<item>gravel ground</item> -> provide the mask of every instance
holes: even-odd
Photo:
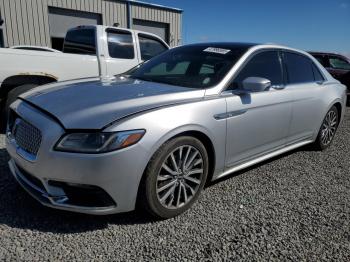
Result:
[[[43,207],[26,194],[15,182],[11,176],[6,164],[8,156],[4,148],[4,136],[0,138],[0,260],[113,260],[117,261],[136,260],[155,260],[159,261],[180,260],[291,260],[295,261],[304,260],[312,261],[327,260],[350,261],[350,142],[350,108],[348,108],[345,121],[339,130],[332,147],[323,152],[314,152],[306,147],[251,168],[215,183],[206,188],[199,200],[190,211],[179,217],[165,221],[154,222],[136,212],[102,217],[89,216],[53,210]]]

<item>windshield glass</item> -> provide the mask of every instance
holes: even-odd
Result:
[[[191,45],[172,49],[152,59],[131,73],[130,77],[136,79],[185,87],[202,89],[214,86],[220,82],[241,56],[245,53],[248,48],[244,46],[230,48],[221,46],[197,45]]]

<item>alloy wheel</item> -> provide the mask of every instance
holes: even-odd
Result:
[[[331,143],[331,142],[334,137],[337,126],[338,120],[338,116],[336,112],[332,110],[328,112],[323,122],[321,132],[321,141],[324,146],[326,146]]]
[[[191,200],[196,194],[202,182],[204,171],[203,158],[199,150],[192,146],[188,145],[183,145],[174,149],[165,159],[158,173],[156,185],[158,200],[163,207],[170,209],[177,209],[182,207],[191,201]]]

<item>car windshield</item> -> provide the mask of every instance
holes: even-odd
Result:
[[[170,50],[150,60],[139,68],[134,71],[130,74],[130,78],[185,87],[202,89],[214,86],[219,83],[238,60],[248,49],[246,46],[239,46],[230,48],[221,46],[197,45],[192,45],[175,48]]]

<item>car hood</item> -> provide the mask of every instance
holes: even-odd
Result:
[[[111,123],[120,119],[143,111],[179,103],[184,103],[202,99],[205,91],[188,88],[131,79],[118,80],[94,80],[79,82],[70,81],[36,88],[20,96],[21,99],[43,110],[52,115],[61,122],[66,129],[101,129]]]

